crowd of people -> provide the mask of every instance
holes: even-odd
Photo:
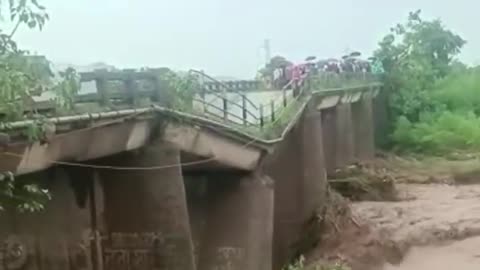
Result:
[[[273,70],[272,81],[272,85],[275,89],[292,88],[302,83],[304,78],[310,73],[317,74],[323,73],[330,74],[341,74],[362,73],[379,74],[384,73],[382,63],[374,57],[370,57],[368,60],[360,59],[360,53],[355,52],[338,59],[332,58],[324,60],[317,60],[315,56],[307,57],[304,62],[297,64],[285,63],[284,65],[278,66]]]

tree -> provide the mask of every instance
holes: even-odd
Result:
[[[432,103],[429,97],[429,92],[437,79],[445,77],[450,71],[452,67],[452,63],[466,42],[460,36],[445,28],[440,20],[422,20],[421,11],[409,12],[407,23],[399,24],[392,28],[389,34],[385,36],[379,44],[379,48],[375,51],[375,56],[382,61],[386,72],[385,81],[385,88],[390,91],[390,107],[393,118],[403,116],[412,121],[418,121],[421,112],[427,110],[435,110],[436,104]]]
[[[20,49],[14,39],[15,34],[21,27],[42,30],[49,17],[45,8],[36,0],[10,0],[6,3],[0,0],[0,17],[5,18],[7,22],[14,26],[10,29],[6,29],[4,23],[0,28],[0,115],[1,113],[0,123],[32,117],[39,119],[44,118],[32,108],[30,114],[25,115],[26,108],[32,105],[32,98],[47,91],[53,92],[57,105],[63,108],[71,109],[73,105],[73,97],[79,89],[78,77],[74,69],[68,69],[60,74],[60,78],[56,78],[50,69],[50,63],[45,57],[30,55],[28,51]],[[0,177],[0,211],[6,206],[15,208],[22,211],[36,211],[43,208],[43,203],[50,198],[48,192],[31,183],[18,183],[12,173],[2,173]],[[8,140],[8,135],[1,133],[2,143]],[[29,130],[37,132],[42,130],[34,126]],[[39,138],[34,134],[30,134],[32,139]]]
[[[264,68],[262,68],[259,72],[261,77],[264,78],[272,79],[273,77],[274,70],[291,65],[293,64],[283,56],[275,56],[270,59],[270,62],[266,64]]]

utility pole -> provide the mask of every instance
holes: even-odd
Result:
[[[271,58],[271,54],[270,41],[269,39],[265,39],[264,42],[265,58],[265,63],[266,65],[270,62]]]

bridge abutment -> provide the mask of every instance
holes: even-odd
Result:
[[[208,189],[207,226],[200,249],[199,270],[223,269],[240,270],[257,270],[272,269],[272,245],[274,198],[273,181],[268,177],[254,172],[248,175],[227,173],[217,175],[209,179]]]
[[[129,269],[129,265],[141,263],[140,269],[162,269],[195,270],[193,246],[186,200],[185,190],[180,163],[179,151],[169,145],[160,142],[156,142],[135,152],[129,152],[110,158],[109,163],[117,166],[132,167],[166,166],[162,169],[148,170],[100,170],[104,189],[105,201],[105,218],[108,234],[107,241],[104,242],[105,270]],[[130,254],[129,261],[118,261],[116,255],[119,251],[124,251]],[[140,257],[134,258],[136,250]]]

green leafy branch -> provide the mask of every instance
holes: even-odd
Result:
[[[0,124],[7,127],[9,122],[27,118],[36,120],[25,131],[26,137],[31,141],[43,140],[50,133],[55,132],[54,126],[46,120],[46,117],[38,112],[35,106],[34,98],[46,92],[53,93],[55,102],[58,108],[71,110],[74,106],[74,97],[78,92],[80,86],[77,73],[71,68],[60,74],[60,78],[56,79],[50,67],[50,63],[45,57],[30,55],[28,51],[21,50],[15,41],[14,36],[21,26],[26,26],[30,29],[42,30],[49,18],[45,8],[36,0],[8,0],[7,4],[0,0],[0,17],[8,19],[6,20],[14,26],[10,30],[0,27]],[[0,210],[7,208],[30,212],[42,210],[46,201],[50,200],[50,196],[47,190],[42,189],[34,183],[23,183],[16,180],[12,173],[0,174]]]
[[[197,90],[201,88],[199,77],[194,74],[188,73],[181,73],[170,71],[163,75],[168,84],[167,89],[169,103],[168,106],[179,110],[185,110],[187,111],[192,110],[193,100]]]
[[[44,209],[44,204],[52,198],[47,190],[41,188],[37,185],[15,181],[15,176],[11,173],[5,173],[0,175],[0,211],[13,208],[21,212],[32,212],[39,211]]]

